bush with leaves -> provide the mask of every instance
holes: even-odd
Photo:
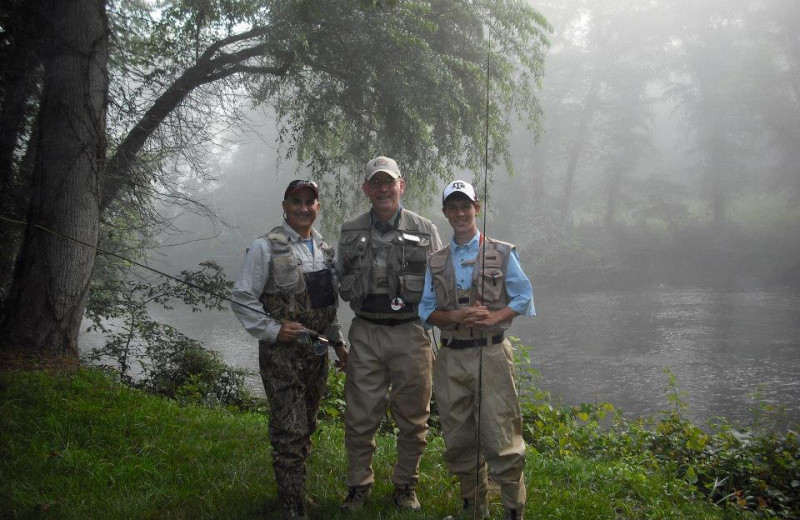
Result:
[[[642,471],[667,473],[682,480],[685,485],[671,491],[684,495],[687,500],[700,498],[721,506],[749,509],[763,515],[786,519],[800,519],[800,440],[795,430],[788,430],[785,435],[776,435],[767,423],[771,417],[762,413],[757,414],[749,432],[726,423],[712,425],[711,431],[705,430],[687,420],[682,413],[687,406],[685,393],[680,390],[675,375],[668,369],[664,370],[668,380],[665,390],[669,407],[657,418],[645,417],[630,421],[625,419],[608,403],[583,404],[578,406],[553,406],[548,393],[537,387],[538,372],[529,366],[528,349],[513,337],[523,418],[523,434],[531,450],[552,457],[588,456],[600,460],[610,460],[619,465],[638,468]]]
[[[345,406],[344,390],[345,382],[345,373],[332,366],[329,367],[327,388],[322,400],[318,414],[318,420],[343,421]]]
[[[225,277],[221,267],[213,262],[202,262],[198,270],[181,272],[177,278],[189,283],[182,283],[170,278],[157,284],[133,278],[111,278],[93,284],[86,315],[92,322],[89,331],[99,331],[107,336],[104,346],[92,350],[87,356],[88,360],[118,374],[122,382],[155,394],[188,402],[249,408],[259,404],[246,388],[244,381],[247,372],[227,366],[216,353],[205,348],[202,343],[186,336],[173,327],[153,320],[148,313],[148,305],[157,305],[170,310],[175,302],[186,304],[194,313],[203,310],[227,310],[227,295],[232,284]]]

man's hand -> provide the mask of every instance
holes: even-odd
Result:
[[[300,323],[296,322],[287,322],[289,321],[283,323],[276,339],[281,342],[292,342],[297,340],[300,333],[306,330],[305,326]]]
[[[348,351],[344,343],[340,343],[333,346],[337,359],[334,364],[340,372],[344,372],[347,362],[348,355]]]
[[[487,319],[490,314],[489,310],[479,302],[475,302],[472,306],[462,308],[452,312],[452,318],[456,323],[464,325],[468,327],[477,327],[477,324]]]
[[[512,319],[518,315],[514,310],[507,306],[497,310],[492,311],[481,305],[479,301],[474,308],[482,309],[483,311],[474,315],[474,317],[469,324],[469,326],[480,329],[490,328],[504,321]]]

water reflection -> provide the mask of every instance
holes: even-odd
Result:
[[[534,320],[520,320],[512,332],[534,347],[534,363],[542,373],[541,385],[568,404],[596,401],[612,402],[631,416],[655,413],[669,407],[664,392],[667,380],[663,370],[666,366],[676,375],[680,388],[686,392],[689,405],[686,415],[694,421],[705,422],[714,416],[724,416],[737,423],[748,424],[751,419],[752,396],[761,385],[765,403],[785,406],[791,421],[800,421],[800,370],[800,296],[762,292],[739,293],[697,289],[656,287],[634,292],[602,292],[568,295],[537,292],[537,307],[541,315]]]
[[[611,402],[629,417],[655,414],[669,406],[664,391],[668,379],[663,370],[666,366],[674,373],[689,405],[686,414],[693,421],[704,423],[715,416],[723,416],[739,424],[750,424],[753,401],[749,398],[762,386],[764,402],[785,406],[789,420],[800,423],[800,296],[770,292],[729,292],[659,286],[638,291],[561,294],[536,290],[537,318],[517,319],[511,333],[533,348],[531,355],[532,363],[541,373],[540,385],[566,404],[589,402]],[[235,366],[257,371],[257,344],[241,327],[231,313],[162,313],[158,317],[221,353],[224,360]],[[263,395],[260,379],[254,374],[247,382],[254,392]],[[85,336],[81,345],[85,349],[99,341],[98,337]],[[353,315],[342,305],[342,322],[347,327]]]

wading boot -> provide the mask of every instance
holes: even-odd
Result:
[[[419,511],[421,507],[414,488],[407,485],[405,486],[396,486],[393,497],[395,505],[398,509],[403,510]]]
[[[348,489],[348,494],[341,506],[341,511],[350,511],[360,509],[366,504],[367,499],[371,492],[371,485],[365,485],[363,486],[350,486]]]
[[[309,520],[309,518],[306,514],[305,507],[305,501],[304,497],[298,496],[282,496],[280,500],[283,507],[283,516],[284,520]]]
[[[474,499],[470,498],[471,499],[463,498],[463,508],[457,514],[446,516],[443,520],[472,520],[476,517]],[[488,506],[486,497],[484,496],[480,504],[478,505],[477,518],[483,520],[489,518]]]

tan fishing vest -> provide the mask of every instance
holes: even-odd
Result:
[[[456,310],[462,307],[470,306],[479,301],[492,311],[507,307],[509,300],[505,285],[506,275],[511,252],[516,247],[512,244],[485,237],[485,254],[479,249],[472,275],[471,288],[460,291],[456,285],[455,271],[449,244],[431,255],[428,260],[437,304],[437,310]],[[512,320],[506,320],[489,329],[479,329],[465,328],[456,324],[440,327],[443,340],[490,337],[510,327]],[[480,264],[485,258],[485,268]]]
[[[325,329],[336,320],[336,305],[314,309],[311,308],[304,275],[282,226],[277,226],[264,236],[270,246],[271,256],[269,268],[269,277],[263,293],[260,299],[267,313],[277,321],[285,320],[296,321],[315,331],[324,333]],[[325,266],[330,269],[334,268],[335,250],[325,242],[320,240],[319,246],[325,258]],[[333,290],[337,291],[334,284]]]
[[[361,301],[370,293],[388,294],[390,298],[399,297],[406,303],[415,304],[420,301],[423,290],[427,255],[430,254],[433,228],[429,220],[402,208],[396,229],[387,233],[388,255],[385,273],[373,273],[373,242],[370,212],[362,214],[343,225],[339,245],[339,256],[340,294],[343,300],[350,302],[353,309],[358,311]],[[404,313],[386,314],[386,318],[403,317]],[[415,309],[408,311],[415,315]]]

